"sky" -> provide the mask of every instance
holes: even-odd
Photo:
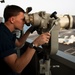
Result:
[[[21,7],[22,7],[25,11],[27,7],[32,7],[32,9],[31,13],[39,12],[40,11],[44,11],[50,13],[55,12],[53,11],[57,11],[57,14],[66,14],[75,15],[75,0],[5,0],[5,3],[0,3],[0,17],[3,17],[3,11],[7,4],[8,5],[13,5],[11,4],[16,5],[17,5]]]

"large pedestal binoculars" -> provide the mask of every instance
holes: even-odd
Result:
[[[38,26],[38,30],[37,30],[39,34],[43,32],[49,31],[52,27],[54,24],[58,25],[61,27],[59,28],[64,28],[68,29],[73,27],[73,16],[67,14],[63,15],[58,15],[57,17],[57,13],[55,10],[52,14],[48,13],[44,12],[46,11],[41,11],[29,14],[31,13],[29,12],[33,9],[30,7],[29,6],[26,10],[25,17],[25,22],[28,27],[30,24],[34,26]]]
[[[39,34],[46,32],[50,32],[51,34],[51,38],[49,43],[48,46],[45,46],[45,50],[46,49],[50,50],[50,54],[55,54],[57,52],[59,44],[58,46],[58,38],[59,30],[64,28],[67,29],[75,27],[74,24],[75,23],[74,20],[75,17],[68,14],[62,15],[57,15],[57,13],[55,10],[52,14],[48,13],[44,12],[46,11],[34,12],[36,13],[31,13],[29,12],[33,9],[30,7],[29,6],[26,10],[25,17],[25,22],[27,26],[32,25],[36,27],[38,27],[36,31],[37,31],[38,35]]]

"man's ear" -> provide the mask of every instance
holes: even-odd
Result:
[[[12,24],[14,23],[15,19],[15,17],[12,17],[9,19]]]

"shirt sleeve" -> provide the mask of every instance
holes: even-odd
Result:
[[[17,52],[15,49],[15,42],[13,41],[14,40],[7,37],[4,37],[0,36],[0,57],[3,58],[10,55],[14,53],[18,53]]]

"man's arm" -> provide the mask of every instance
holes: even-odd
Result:
[[[31,48],[28,48],[21,57],[18,57],[16,53],[10,55],[4,58],[5,62],[10,66],[12,70],[18,73],[21,73],[22,71],[28,64],[31,60],[35,52],[35,49]]]
[[[36,27],[32,26],[25,32],[26,33],[22,35],[20,39],[19,37],[18,41],[17,39],[15,43],[17,47],[21,47],[25,42],[30,33],[33,33],[36,29]]]
[[[34,48],[28,47],[27,50],[23,53],[24,54],[19,57],[18,57],[16,53],[14,53],[4,58],[5,62],[16,72],[19,73],[23,72],[22,71],[27,65],[31,60],[36,50]],[[48,33],[44,33],[39,36],[33,41],[34,45],[38,47],[39,46],[43,44],[48,43],[48,42],[50,38],[50,34],[47,32]]]
[[[17,47],[21,47],[25,42],[30,33],[30,31],[25,31],[27,32],[20,37],[22,38],[16,39],[15,43]]]

